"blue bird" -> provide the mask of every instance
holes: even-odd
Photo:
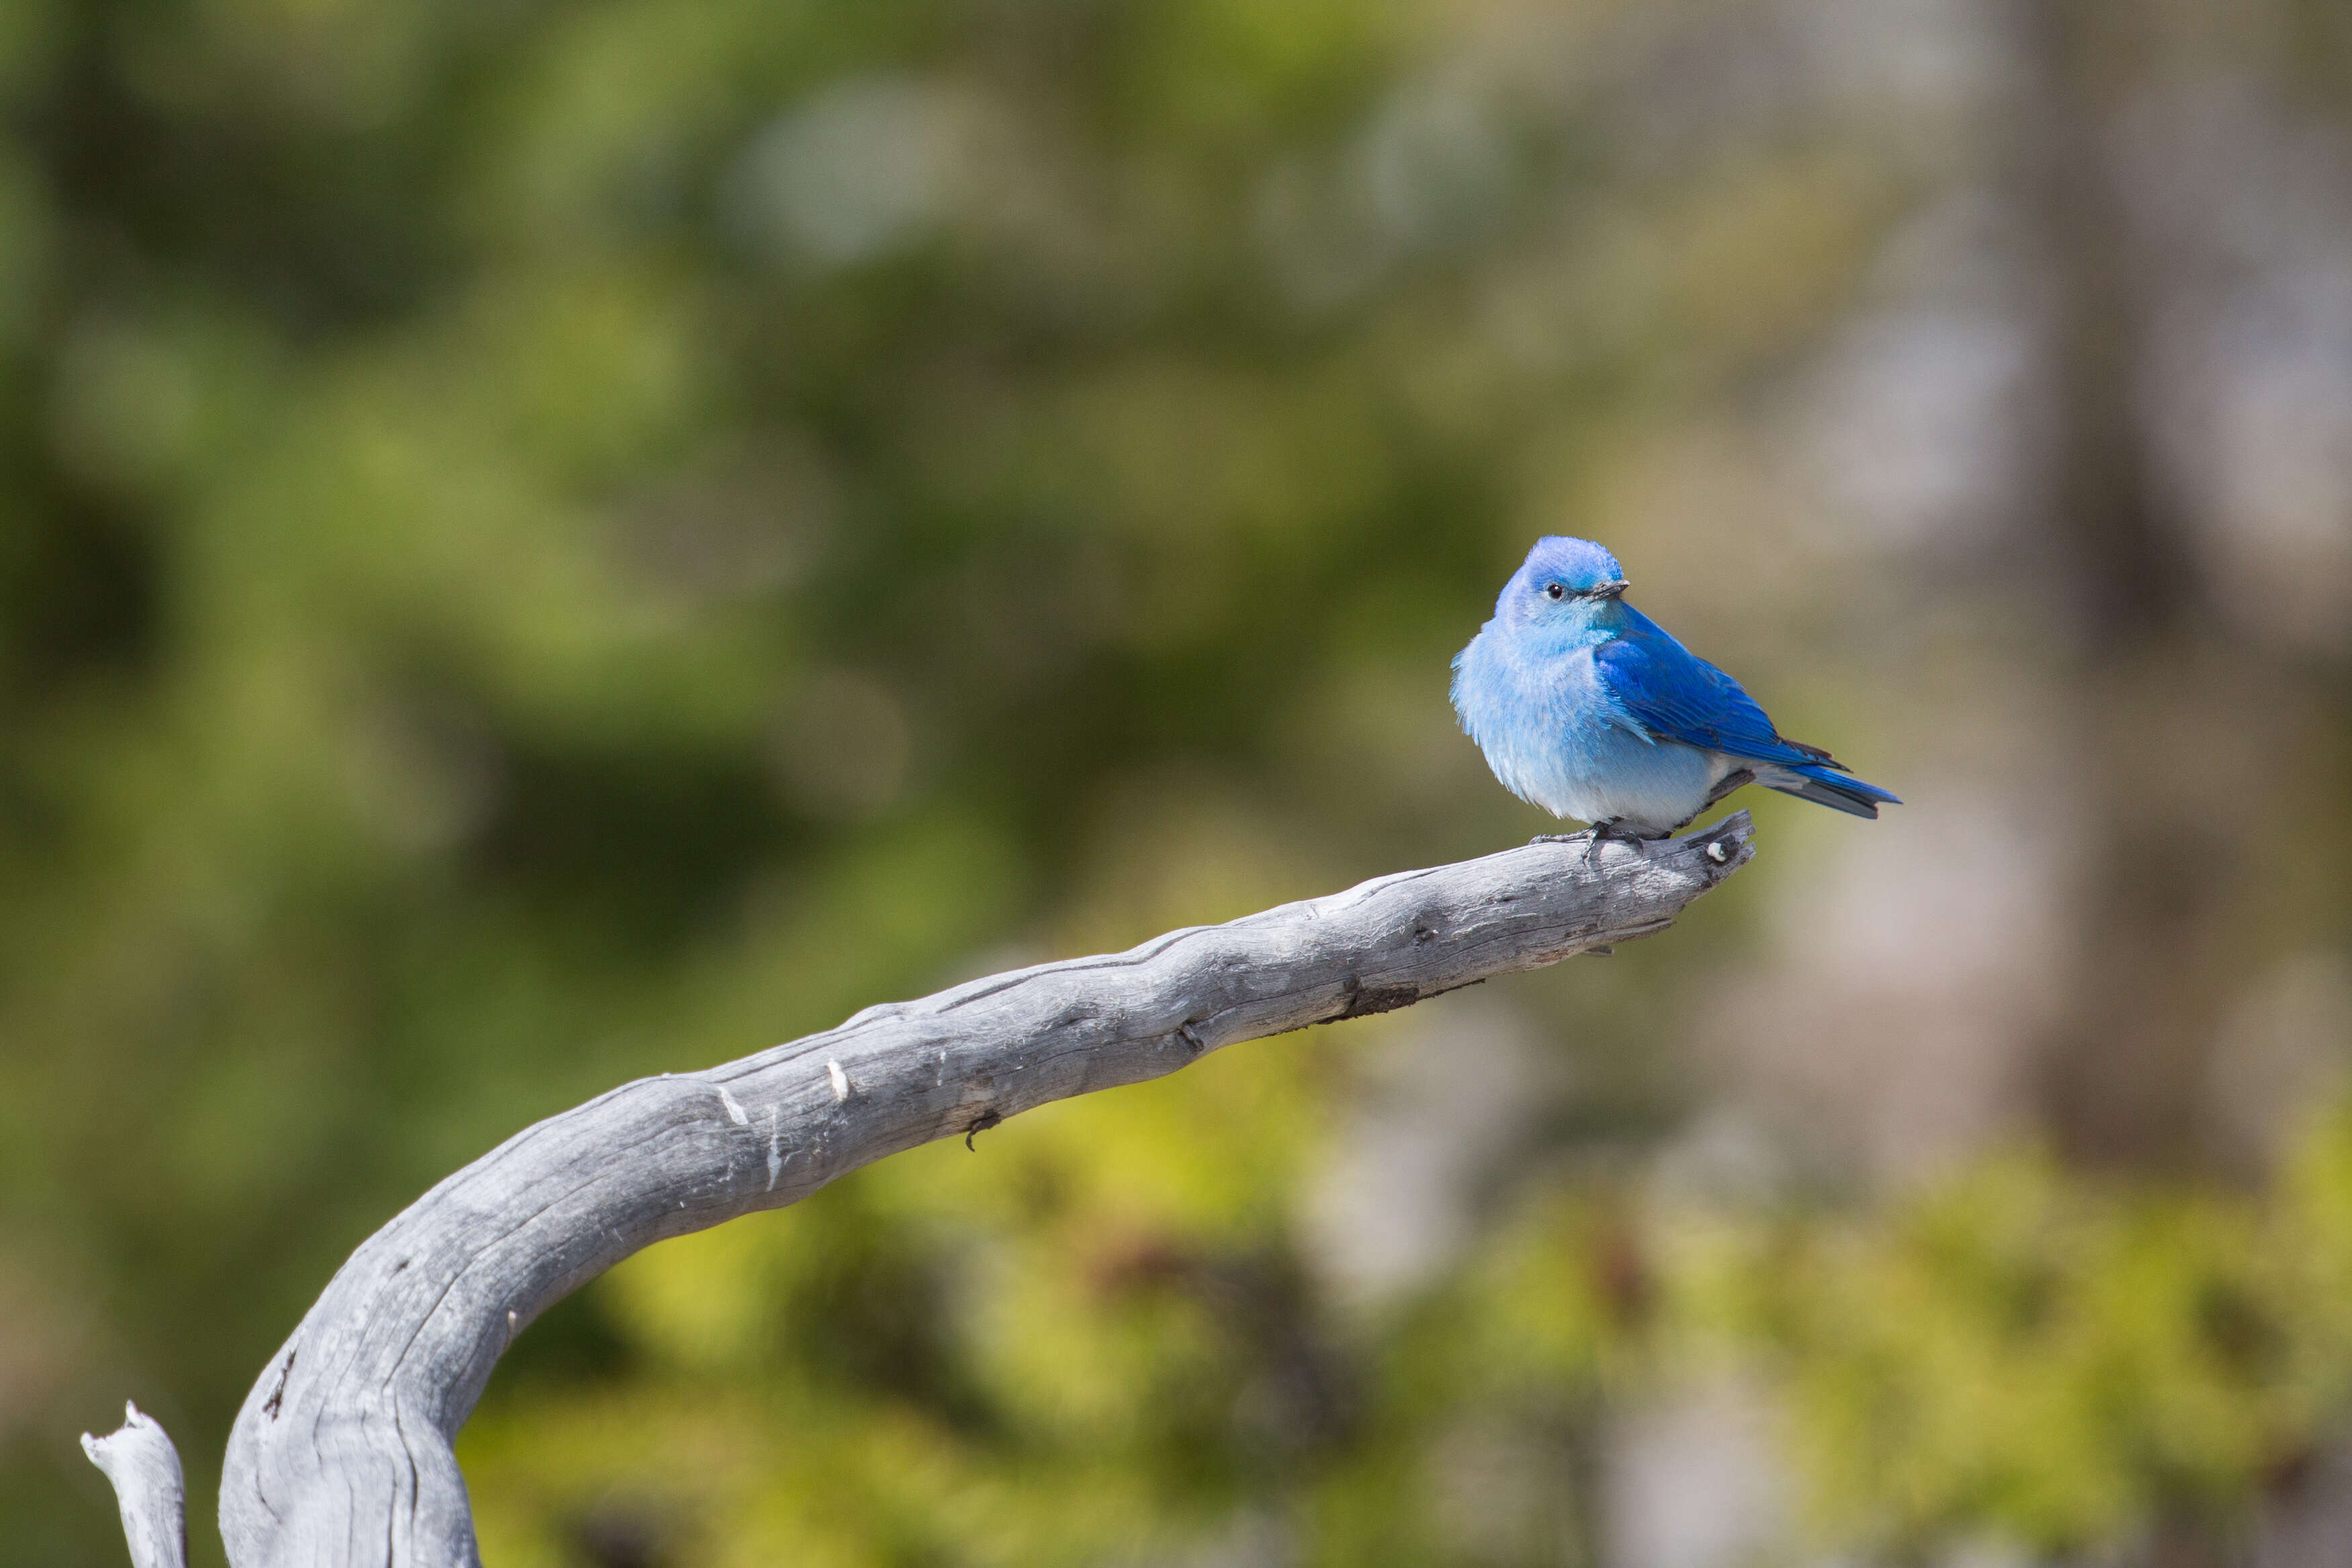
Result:
[[[1461,722],[1506,788],[1556,815],[1592,824],[1593,838],[1654,838],[1669,835],[1741,786],[1753,783],[1870,819],[1897,796],[1856,778],[1822,749],[1786,739],[1736,679],[1695,655],[1622,597],[1627,584],[1616,559],[1590,541],[1553,535],[1539,539],[1497,599],[1495,615],[1454,660],[1451,698]]]

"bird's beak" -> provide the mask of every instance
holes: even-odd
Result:
[[[1621,597],[1630,584],[1626,580],[1622,579],[1597,585],[1591,592],[1596,598],[1613,599]]]

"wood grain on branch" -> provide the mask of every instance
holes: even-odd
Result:
[[[1751,857],[1752,827],[1743,812],[1682,839],[1651,844],[1544,842],[1466,862],[1385,877],[1335,895],[1162,936],[1122,954],[1071,960],[977,980],[916,1002],[870,1008],[837,1027],[707,1071],[637,1080],[531,1127],[436,1186],[356,1250],[260,1377],[236,1418],[225,1462],[220,1528],[236,1568],[442,1568],[478,1562],[466,1489],[450,1445],[514,1335],[562,1296],[648,1244],[799,1200],[862,1164],[938,1138],[964,1138],[1041,1103],[1168,1074],[1227,1044],[1395,1008],[1462,986],[1657,931]]]
[[[123,1426],[101,1438],[84,1432],[79,1440],[86,1455],[108,1478],[116,1491],[121,1519],[134,1568],[185,1568],[184,1493],[182,1466],[175,1448],[160,1424],[126,1401]]]

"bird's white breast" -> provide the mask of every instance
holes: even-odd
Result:
[[[1644,739],[1604,689],[1589,646],[1535,661],[1517,657],[1490,626],[1466,651],[1459,694],[1465,722],[1500,781],[1515,794],[1560,816],[1590,822],[1613,821],[1643,832],[1665,832],[1696,815],[1713,784],[1738,765],[1720,754],[1663,740]]]

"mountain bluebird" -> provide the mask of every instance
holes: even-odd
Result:
[[[1480,747],[1496,775],[1514,794],[1559,816],[1591,823],[1594,838],[1653,838],[1670,834],[1749,782],[1874,820],[1881,804],[1901,804],[1893,794],[1854,778],[1822,749],[1785,739],[1738,681],[1696,656],[1622,597],[1628,584],[1607,549],[1586,540],[1555,536],[1540,539],[1502,591],[1493,617],[1454,660],[1452,699],[1463,727]]]

